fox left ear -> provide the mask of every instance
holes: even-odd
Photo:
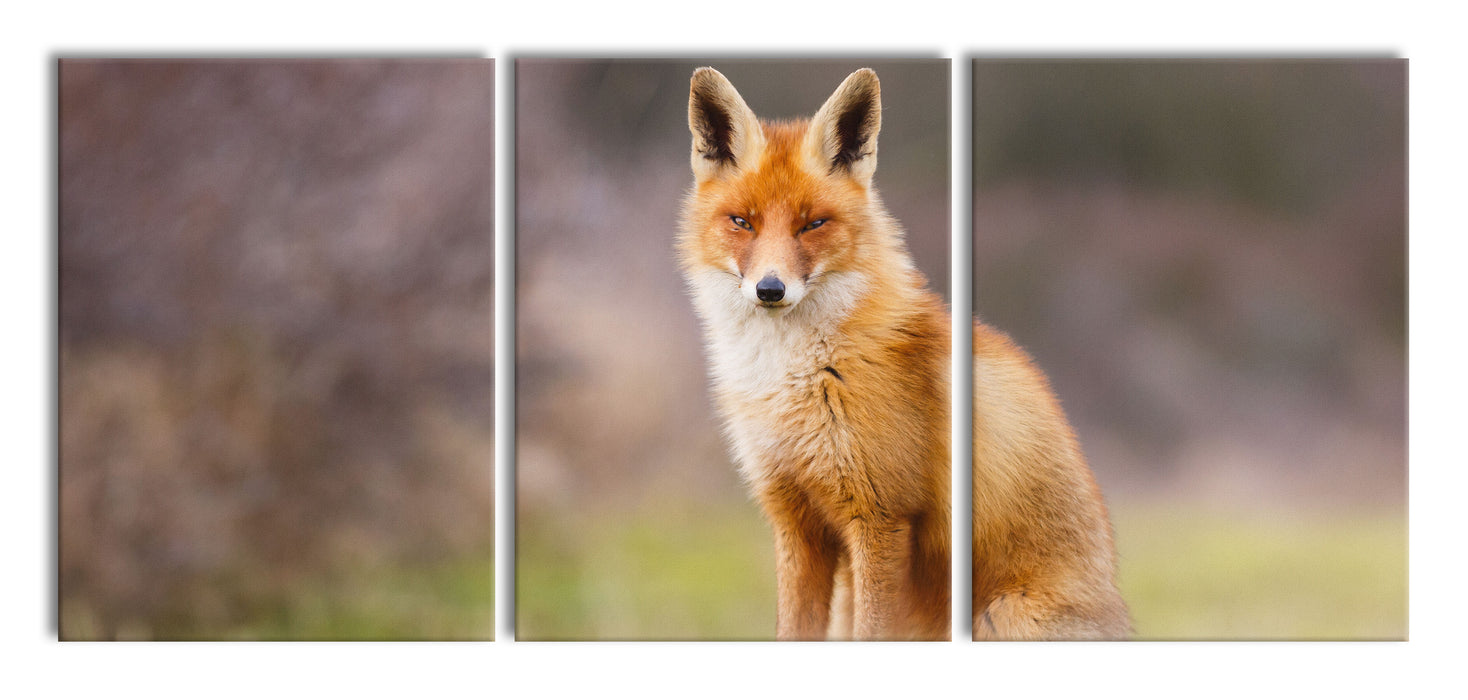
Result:
[[[880,86],[875,72],[867,68],[862,68],[848,76],[814,116],[807,134],[807,149],[832,174],[843,171],[865,186],[870,184],[876,168],[877,138],[881,121]]]

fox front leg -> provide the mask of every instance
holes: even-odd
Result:
[[[825,638],[830,619],[830,609],[839,548],[835,539],[800,498],[785,498],[766,505],[775,537],[777,564],[777,640],[817,640]]]
[[[911,527],[906,521],[856,521],[852,531],[852,567],[854,615],[852,635],[857,640],[876,640],[900,638],[905,596],[905,575],[910,565],[908,548]]]

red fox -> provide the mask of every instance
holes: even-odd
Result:
[[[773,530],[777,562],[777,639],[948,639],[950,635],[950,322],[948,312],[910,260],[901,228],[886,211],[872,185],[882,113],[877,75],[867,68],[851,73],[809,121],[761,122],[726,78],[713,68],[699,68],[691,78],[689,107],[694,183],[683,210],[677,250],[704,332],[715,397],[740,469]],[[1115,637],[1127,633],[1126,611],[1113,583],[1115,557],[1104,505],[1049,387],[1019,349],[977,322],[974,331],[976,386],[974,420],[974,636],[1017,638]]]

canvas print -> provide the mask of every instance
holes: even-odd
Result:
[[[578,61],[525,59],[516,66],[517,242],[516,638],[532,639],[947,639],[950,625],[949,316],[947,312],[949,65],[937,60]]]
[[[221,60],[64,58],[58,66],[58,291],[59,633],[61,640],[172,639],[485,639],[493,637],[493,62],[479,59]]]
[[[1407,638],[1406,269],[1406,61],[1391,59],[1275,60],[979,60],[973,65],[973,307],[987,330],[975,337],[975,361],[974,608],[975,637],[1006,639],[1124,638],[1173,640],[1400,639]],[[1025,397],[1058,399],[1033,409],[1050,437],[1019,452],[1001,434],[1018,385],[993,358],[1019,358],[1028,357]],[[1049,474],[1028,499],[1012,499],[1014,481]]]

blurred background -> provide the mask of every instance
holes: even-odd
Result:
[[[61,60],[59,64],[59,622],[61,639],[265,639],[490,638],[493,634],[493,64],[486,60]]]
[[[1111,505],[1121,559],[1121,581],[1139,637],[1158,639],[1401,639],[1407,635],[1406,272],[1406,61],[1397,60],[1267,61],[979,61],[974,62],[974,310],[1028,348],[1051,378]]]
[[[883,117],[876,184],[886,204],[908,231],[909,246],[932,288],[947,298],[949,274],[949,63],[945,60],[580,61],[523,59],[516,62],[516,635],[517,639],[759,639],[773,637],[775,592],[771,535],[735,473],[710,402],[699,328],[672,250],[681,202],[692,183],[687,107],[689,78],[696,67],[712,64],[729,78],[755,113],[764,118],[810,117],[853,69],[871,66],[881,78]]]

